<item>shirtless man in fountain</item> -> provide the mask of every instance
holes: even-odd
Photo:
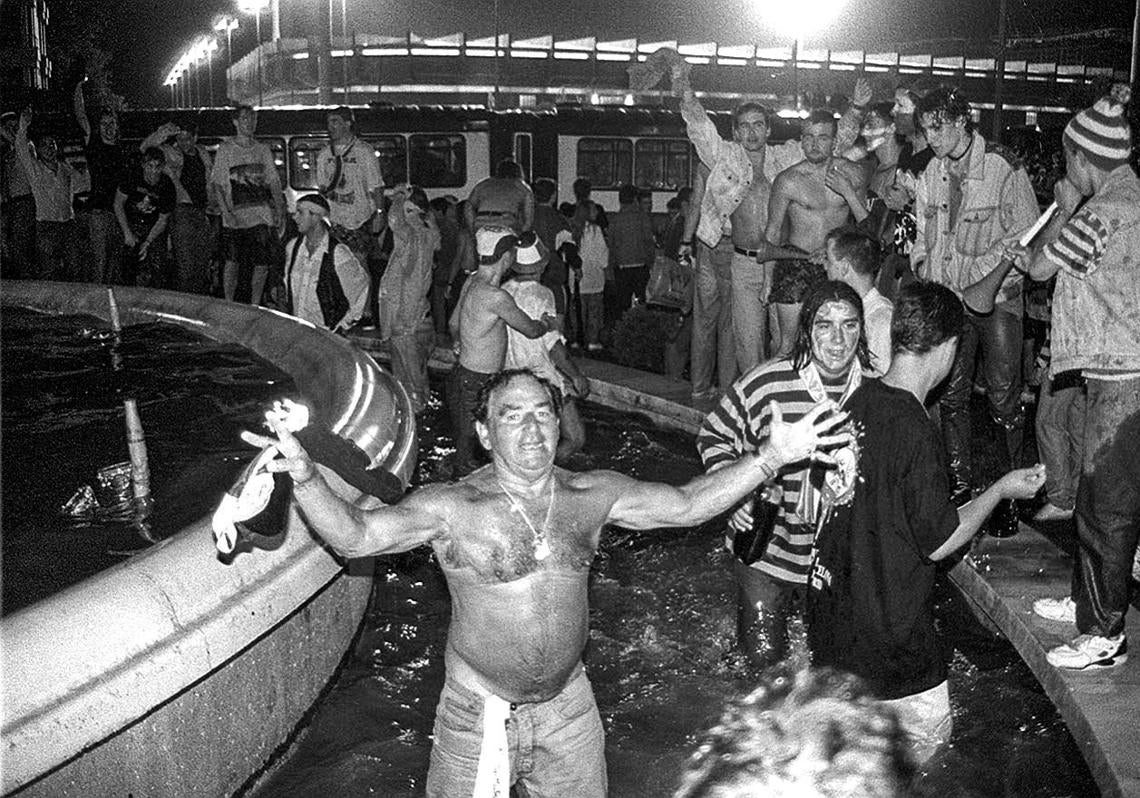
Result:
[[[243,439],[256,446],[276,445],[283,456],[268,467],[293,477],[295,498],[313,530],[343,557],[360,557],[401,552],[430,543],[446,577],[453,602],[445,656],[446,680],[437,710],[426,792],[428,796],[506,796],[512,784],[525,794],[604,798],[607,788],[603,728],[581,657],[588,635],[588,576],[605,523],[636,529],[695,525],[725,510],[786,464],[829,458],[821,449],[847,442],[847,436],[830,432],[847,417],[841,412],[821,421],[836,405],[825,401],[794,424],[785,423],[775,402],[770,436],[757,452],[680,487],[644,482],[610,471],[570,472],[553,466],[559,427],[559,397],[549,384],[525,370],[503,371],[483,386],[477,411],[477,434],[494,461],[457,483],[421,487],[397,505],[362,511],[336,496],[295,438],[281,424],[270,422],[277,439],[244,432]]]
[[[803,121],[801,137],[803,160],[782,171],[773,183],[767,218],[766,239],[775,244],[786,243],[810,254],[811,259],[781,261],[777,263],[773,278],[770,301],[776,307],[775,358],[786,357],[793,345],[804,295],[815,285],[828,279],[822,263],[827,234],[852,219],[857,224],[867,217],[865,175],[859,166],[833,153],[838,130],[836,120],[829,110],[816,110]]]

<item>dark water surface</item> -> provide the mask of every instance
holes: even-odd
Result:
[[[611,797],[628,798],[668,796],[701,732],[717,719],[725,701],[748,691],[757,681],[732,648],[735,636],[734,590],[719,521],[698,528],[639,532],[608,529],[591,573],[591,635],[585,656],[606,730]],[[435,706],[443,680],[443,653],[450,606],[445,582],[428,549],[377,559],[375,588],[361,636],[334,685],[319,704],[289,757],[255,791],[256,798],[406,797],[423,795]],[[918,783],[919,795],[1021,798],[1057,798],[1099,794],[1072,738],[1055,709],[1011,645],[980,627],[949,585],[940,586],[938,621],[947,642],[955,729],[952,743],[932,760]],[[612,468],[640,478],[680,484],[701,468],[690,437],[652,428],[636,417],[589,405],[587,453],[578,455],[573,469]],[[452,446],[437,392],[420,431],[419,483],[434,481]],[[803,661],[802,636],[796,657]]]
[[[122,368],[112,368],[112,344],[107,323],[88,316],[56,316],[6,308],[0,321],[0,365],[3,439],[0,451],[0,483],[2,487],[2,609],[6,614],[122,561],[162,539],[211,512],[253,450],[239,440],[238,431],[257,425],[271,400],[296,394],[290,377],[245,348],[216,342],[167,323],[127,326],[117,348]],[[97,486],[96,473],[103,466],[128,460],[123,399],[136,399],[148,450],[155,510],[144,528],[129,519],[80,524],[60,514],[59,509],[81,485]]]

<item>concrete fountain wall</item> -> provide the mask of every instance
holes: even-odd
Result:
[[[229,567],[216,560],[208,517],[112,569],[0,620],[0,665],[3,675],[2,792],[24,796],[222,796],[240,789],[284,741],[327,684],[359,628],[371,589],[371,561],[354,561],[349,571],[318,543],[294,510],[290,515],[285,543],[276,551],[241,554]],[[223,342],[240,343],[288,372],[318,421],[359,444],[372,459],[407,482],[415,462],[415,422],[404,390],[369,358],[339,338],[283,314],[187,294],[116,287],[115,294],[124,324],[165,320]],[[103,287],[59,283],[7,282],[0,287],[0,303],[55,313],[83,313],[109,319],[107,292]],[[325,476],[343,496],[365,507],[372,501],[326,471]]]

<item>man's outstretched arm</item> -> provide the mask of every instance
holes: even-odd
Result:
[[[429,542],[448,531],[445,519],[437,513],[441,506],[440,498],[430,489],[412,495],[398,505],[366,510],[350,504],[331,490],[311,459],[293,435],[280,423],[271,420],[270,424],[276,438],[243,432],[242,439],[257,447],[276,445],[283,457],[268,462],[267,471],[288,473],[294,482],[294,496],[311,528],[339,554],[349,558],[404,552]]]
[[[607,474],[618,494],[607,521],[626,528],[635,529],[689,526],[699,524],[728,509],[763,482],[771,478],[784,466],[809,459],[830,462],[831,458],[821,450],[847,443],[851,440],[851,433],[834,431],[847,419],[847,413],[839,411],[835,402],[826,401],[819,404],[793,425],[783,422],[779,405],[773,401],[769,438],[755,454],[746,454],[724,468],[702,475],[679,487],[643,482],[612,473]]]

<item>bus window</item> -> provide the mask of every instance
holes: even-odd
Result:
[[[368,136],[364,139],[372,145],[379,161],[381,173],[385,186],[391,187],[407,182],[407,152],[404,137],[399,135],[386,135],[382,136]]]
[[[577,144],[577,178],[587,178],[595,189],[612,189],[632,182],[632,143],[627,139],[581,138]]]
[[[466,184],[466,140],[461,134],[414,134],[410,137],[410,172],[409,179],[412,184],[426,188],[462,187]]]
[[[514,133],[513,150],[513,158],[519,165],[523,172],[523,180],[530,183],[532,179],[532,133]]]
[[[286,149],[285,140],[278,138],[270,138],[262,139],[258,139],[269,146],[278,173],[280,184],[282,188],[288,186],[286,167]]]
[[[293,137],[290,142],[290,186],[294,189],[300,191],[314,191],[318,189],[317,174],[317,158],[320,152],[327,144],[328,140],[324,138],[308,137]]]
[[[635,147],[635,182],[637,186],[658,190],[674,191],[689,185],[690,153],[690,146],[687,140],[649,139],[637,140]]]

